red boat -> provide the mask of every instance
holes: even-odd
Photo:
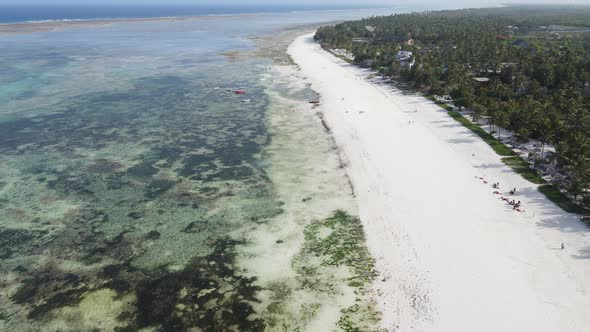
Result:
[[[242,89],[235,90],[235,93],[238,94],[245,94],[246,92],[246,91]]]

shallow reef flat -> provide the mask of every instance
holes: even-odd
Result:
[[[274,197],[266,174],[256,163],[256,156],[267,140],[264,122],[265,98],[255,82],[242,82],[250,87],[251,103],[242,103],[232,92],[200,86],[190,77],[163,76],[138,79],[130,91],[81,95],[59,106],[66,111],[1,122],[2,170],[5,174],[2,187],[2,265],[3,285],[10,295],[3,298],[3,316],[12,318],[8,322],[31,322],[46,324],[65,307],[87,305],[95,292],[108,289],[138,306],[128,314],[126,326],[143,327],[163,320],[166,312],[155,318],[142,319],[141,315],[150,316],[170,303],[165,294],[175,296],[185,283],[212,287],[228,277],[227,286],[238,294],[243,285],[246,300],[253,296],[255,287],[226,265],[233,264],[233,250],[244,241],[231,239],[229,234],[251,223],[262,222],[281,212],[280,204]],[[210,291],[201,306],[211,299],[224,296]],[[202,275],[193,275],[191,271],[202,271]],[[110,297],[100,293],[103,302]]]
[[[331,139],[308,101],[316,94],[292,77],[290,67],[271,67],[273,60],[262,56],[228,62],[214,50],[203,51],[177,45],[161,54],[142,37],[147,45],[135,54],[106,34],[96,46],[56,48],[33,56],[35,49],[18,48],[0,56],[6,75],[0,98],[0,329],[26,331],[125,331],[146,330],[259,331],[292,330],[309,331],[373,329],[379,320],[368,285],[374,276],[372,257],[368,256],[351,189]],[[219,45],[233,49],[240,41],[228,46],[224,35]],[[246,96],[233,93],[236,88],[247,88]],[[53,42],[66,43],[68,32]],[[160,39],[177,38],[177,31]],[[27,55],[18,62],[19,53]]]

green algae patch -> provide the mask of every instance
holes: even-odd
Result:
[[[349,266],[354,276],[350,278],[350,285],[354,287],[359,287],[372,280],[376,275],[374,268],[374,260],[370,255],[365,245],[365,238],[362,224],[358,218],[349,215],[343,211],[336,211],[333,216],[324,220],[315,222],[308,225],[304,231],[305,241],[303,252],[318,257],[323,257],[324,259],[322,264],[326,265],[343,266]],[[326,235],[326,229],[332,231]]]
[[[345,332],[373,332],[383,331],[375,327],[380,322],[380,317],[376,308],[374,308],[373,304],[367,306],[363,306],[356,304],[341,311],[342,315],[337,324],[338,328]]]
[[[294,261],[294,266],[299,275],[299,279],[304,287],[314,292],[333,294],[344,291],[338,284],[336,275],[333,279],[327,279],[321,276],[333,273],[335,268],[348,270],[348,276],[339,276],[347,281],[345,286],[352,290],[355,304],[340,310],[340,317],[336,324],[335,329],[343,331],[379,331],[380,314],[373,301],[373,294],[369,287],[376,276],[374,261],[365,244],[366,239],[360,219],[340,210],[336,210],[331,217],[321,220],[314,221],[305,227],[304,232],[305,240],[301,251]]]

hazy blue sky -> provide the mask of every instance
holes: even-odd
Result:
[[[34,4],[75,4],[79,5],[90,4],[159,4],[182,5],[209,5],[232,4],[238,4],[242,5],[255,4],[278,5],[282,4],[289,5],[308,5],[312,4],[319,5],[365,5],[370,4],[398,5],[427,4],[440,5],[440,1],[432,0],[354,0],[251,0],[148,0],[0,0],[0,4],[7,5]],[[467,5],[475,7],[493,3],[543,3],[566,4],[590,4],[590,0],[482,0],[447,0],[445,4],[450,5],[454,4]]]
[[[365,3],[387,3],[392,4],[396,1],[380,0],[369,1],[355,0],[273,0],[190,0],[189,0],[0,0],[1,4],[44,4],[76,4],[80,5],[89,4],[146,4],[195,5],[208,5],[231,4],[249,5],[250,4],[256,5],[260,4],[271,5],[278,5],[282,4],[289,5],[307,5],[314,4],[323,5],[327,4],[334,5],[361,5]]]

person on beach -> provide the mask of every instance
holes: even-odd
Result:
[[[563,251],[565,247],[563,241],[561,244],[561,248]]]

